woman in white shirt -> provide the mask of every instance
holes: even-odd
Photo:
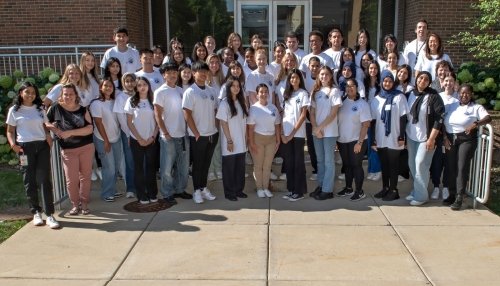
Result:
[[[116,92],[115,87],[111,78],[104,78],[100,85],[100,96],[91,103],[89,109],[94,121],[94,144],[102,164],[101,197],[105,202],[114,202],[116,198],[123,196],[123,194],[117,192],[116,183],[118,172],[121,166],[123,158],[123,152],[121,144],[121,132],[116,114],[113,110]]]
[[[268,197],[272,197],[273,195],[268,188],[270,179],[270,175],[273,158],[280,144],[280,127],[281,119],[277,107],[268,101],[269,90],[266,84],[262,83],[256,87],[257,97],[258,101],[249,108],[249,116],[247,120],[249,149],[251,151],[254,164],[254,173],[257,192],[257,196],[261,198]]]
[[[91,96],[91,90],[84,80],[82,80],[83,74],[80,68],[75,64],[69,64],[66,68],[64,73],[60,81],[51,89],[43,100],[43,104],[48,108],[53,104],[58,101],[62,93],[63,85],[71,83],[77,88],[80,104],[81,106],[86,107],[90,104],[91,100],[96,97]]]
[[[432,75],[431,82],[437,77],[436,72],[436,67],[437,63],[443,60],[448,61],[453,69],[452,61],[449,56],[444,53],[441,38],[435,33],[430,33],[428,37],[427,44],[425,48],[425,53],[421,53],[419,57],[415,66],[415,76],[417,77],[420,72],[425,71],[429,72]]]
[[[232,76],[226,83],[227,96],[221,101],[215,117],[220,120],[221,130],[221,137],[220,135],[222,158],[223,186],[225,198],[231,201],[236,201],[240,198],[247,198],[247,195],[243,192],[245,184],[245,155],[247,150],[246,141],[246,119],[248,116],[243,89],[238,78]]]
[[[410,66],[406,64],[404,64],[398,68],[397,74],[395,82],[396,85],[396,89],[400,90],[403,94],[407,94],[408,93],[414,89],[413,85],[411,84],[412,70]]]
[[[318,187],[309,195],[318,200],[333,199],[334,179],[335,173],[334,152],[337,139],[339,135],[339,129],[337,116],[339,108],[342,104],[340,89],[334,86],[333,73],[329,67],[322,67],[314,85],[311,96],[310,117],[312,128],[313,141],[316,153],[317,163],[318,168],[317,177]]]
[[[158,157],[158,149],[155,142],[159,130],[154,117],[153,94],[149,81],[144,77],[137,77],[137,90],[135,94],[128,98],[124,108],[127,115],[127,123],[130,130],[130,147],[132,152],[134,163],[134,179],[137,197],[140,204],[146,204],[156,202],[158,190],[156,180],[156,161]]]
[[[44,125],[48,120],[45,112],[42,107],[42,102],[37,87],[29,82],[24,82],[20,86],[15,104],[9,109],[6,122],[7,126],[7,138],[12,150],[21,157],[20,162],[24,186],[26,194],[33,218],[33,225],[38,226],[43,225],[42,212],[38,195],[38,189],[40,188],[44,205],[43,209],[47,217],[46,222],[50,228],[59,228],[59,224],[53,216],[54,210],[53,197],[50,168],[50,147],[52,143],[52,139]]]
[[[473,87],[468,84],[463,84],[459,90],[459,101],[451,105],[445,117],[444,124],[446,131],[444,142],[446,149],[446,153],[449,170],[448,176],[450,179],[449,183],[450,197],[455,199],[451,206],[451,210],[460,210],[463,200],[465,190],[469,177],[469,167],[477,146],[477,142],[478,130],[480,126],[491,122],[491,118],[483,106],[472,101],[473,95]]]
[[[304,198],[304,195],[307,191],[307,187],[305,173],[304,148],[306,132],[304,122],[306,118],[307,109],[310,104],[309,96],[305,88],[301,70],[296,69],[292,69],[287,77],[284,93],[284,102],[282,124],[283,129],[281,137],[283,149],[283,154],[286,159],[284,162],[287,176],[287,184],[288,194],[282,198],[292,201],[296,201]]]

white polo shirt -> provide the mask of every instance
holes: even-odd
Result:
[[[178,86],[170,87],[166,84],[162,84],[154,93],[154,99],[153,103],[163,108],[162,119],[167,130],[170,136],[174,138],[180,138],[186,136],[186,123],[184,117],[182,104],[183,90]],[[165,134],[160,130],[160,136],[165,139]]]
[[[48,122],[47,118],[46,113],[43,109],[39,110],[36,105],[28,106],[21,105],[17,111],[14,111],[15,106],[10,107],[8,113],[6,123],[9,125],[16,127],[16,135],[17,133],[16,142],[24,142],[41,141],[46,140],[46,135],[44,127],[44,123]]]
[[[449,106],[449,110],[447,116],[445,116],[444,123],[447,133],[459,133],[464,132],[466,128],[473,124],[473,122],[480,120],[484,118],[489,115],[485,108],[481,104],[470,103],[467,105],[462,105],[457,101]]]
[[[106,63],[109,58],[114,57],[118,58],[120,62],[122,75],[128,72],[134,73],[141,68],[139,53],[136,49],[130,47],[129,46],[125,52],[120,52],[116,46],[114,46],[106,51],[102,59],[100,66],[103,69],[105,69]]]
[[[195,82],[184,93],[182,103],[182,108],[187,109],[192,111],[192,116],[197,129],[201,136],[210,136],[218,132],[215,123],[215,113],[217,106],[217,95],[213,88],[206,85],[202,90]],[[194,137],[194,134],[190,128],[188,128],[189,135]]]

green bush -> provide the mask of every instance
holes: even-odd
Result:
[[[498,109],[500,100],[500,79],[497,77],[500,72],[500,67],[486,68],[481,67],[473,62],[466,62],[461,65],[457,74],[457,78],[460,84],[467,83],[471,84],[473,86],[476,102],[483,105],[488,109]]]

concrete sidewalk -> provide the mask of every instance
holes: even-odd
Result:
[[[122,286],[135,285],[240,285],[244,286],[269,285],[500,285],[500,218],[485,208],[455,212],[441,205],[440,201],[432,202],[421,207],[410,207],[404,198],[409,192],[411,181],[400,183],[401,199],[394,202],[384,202],[372,197],[380,188],[380,182],[365,181],[367,198],[358,202],[351,202],[345,197],[320,202],[310,198],[295,202],[283,200],[280,192],[270,199],[258,199],[253,191],[253,180],[247,179],[247,191],[249,198],[231,202],[223,198],[221,181],[217,181],[209,186],[217,196],[217,200],[196,205],[190,200],[180,200],[178,205],[157,213],[136,214],[124,211],[123,206],[131,200],[123,198],[111,204],[98,200],[98,184],[93,184],[92,214],[88,216],[69,216],[66,209],[57,215],[63,227],[60,231],[28,224],[0,246],[0,285],[83,285],[87,286],[98,285]],[[343,187],[343,181],[336,181],[336,192]],[[315,187],[315,182],[309,181],[309,192]],[[278,182],[277,186],[284,190],[285,182]]]

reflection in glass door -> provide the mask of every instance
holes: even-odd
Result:
[[[285,2],[274,2],[274,9],[275,13],[273,29],[274,30],[273,35],[275,35],[275,40],[285,42],[285,34],[290,31],[297,33],[299,41],[299,47],[307,51],[308,49],[308,38],[304,31],[310,31],[309,25],[306,22],[306,15],[309,15],[309,6],[304,3],[309,1],[287,1]]]
[[[245,48],[250,46],[250,39],[253,35],[258,34],[262,38],[264,47],[268,48],[271,31],[270,30],[270,20],[271,6],[267,3],[270,1],[253,1],[241,3],[240,9],[239,9],[241,17],[240,19],[241,23],[239,27],[238,31],[242,37],[242,43]]]

